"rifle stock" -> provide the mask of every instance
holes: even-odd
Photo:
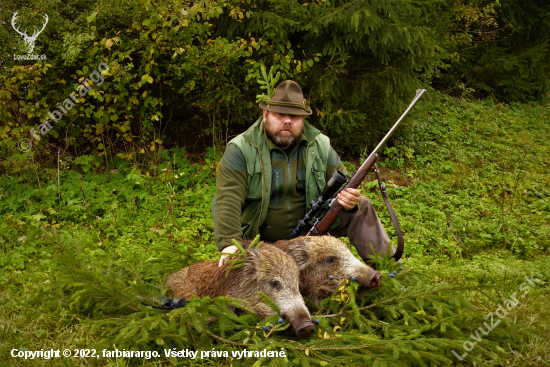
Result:
[[[321,235],[327,233],[331,225],[337,217],[343,208],[337,201],[335,204],[331,206],[329,210],[317,224],[317,225],[313,227],[307,235]]]
[[[321,219],[310,231],[307,235],[321,235],[326,233],[340,212],[345,208],[336,200],[330,207],[326,214]],[[369,170],[373,167],[377,160],[378,156],[376,153],[372,153],[355,174],[351,178],[342,190],[349,188],[357,189],[368,173]]]

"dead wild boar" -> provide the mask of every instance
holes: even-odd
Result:
[[[303,338],[309,337],[315,328],[308,310],[299,291],[299,271],[297,265],[288,254],[267,243],[258,248],[254,247],[247,250],[244,257],[244,264],[241,268],[228,270],[230,263],[218,268],[218,261],[203,262],[194,264],[168,276],[166,284],[172,289],[175,297],[190,298],[195,295],[199,297],[207,297],[229,296],[246,301],[246,307],[254,311],[263,318],[276,314],[259,296],[257,292],[261,291],[274,301],[290,323],[297,336]]]
[[[319,306],[321,300],[330,296],[339,286],[341,282],[336,279],[343,278],[351,279],[353,276],[361,285],[360,291],[378,287],[381,282],[381,274],[372,268],[364,264],[353,255],[345,243],[334,237],[328,236],[304,236],[293,239],[277,241],[272,245],[288,253],[295,261],[300,271],[300,291],[303,296],[308,297]],[[328,278],[332,275],[333,279]]]

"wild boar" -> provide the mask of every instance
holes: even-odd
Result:
[[[292,326],[294,331],[298,337],[305,338],[309,337],[315,328],[308,310],[299,291],[299,270],[293,259],[286,253],[268,244],[264,244],[260,248],[252,247],[245,252],[244,265],[240,268],[227,270],[232,265],[226,264],[218,268],[218,261],[203,262],[194,264],[168,276],[166,284],[171,288],[176,297],[190,298],[195,295],[199,297],[208,297],[229,296],[244,300],[248,308],[255,311],[260,317],[266,317],[276,314],[259,296],[258,291],[262,292],[275,302]]]
[[[356,258],[345,244],[337,238],[329,236],[304,236],[293,239],[277,241],[271,245],[288,253],[295,261],[300,271],[300,291],[303,296],[308,297],[319,306],[321,300],[328,297],[338,288],[341,282],[337,278],[353,278],[361,284],[360,291],[378,287],[381,283],[381,274],[372,268],[366,265]]]

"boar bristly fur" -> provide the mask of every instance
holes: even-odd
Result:
[[[372,268],[364,264],[353,255],[345,243],[334,237],[328,236],[305,236],[289,240],[276,241],[273,245],[289,254],[297,264],[300,271],[300,290],[303,296],[309,297],[312,301],[319,305],[321,300],[328,297],[339,287],[341,282],[336,279],[350,279],[354,276],[361,285],[361,290],[369,289],[380,286],[381,274]],[[333,279],[328,279],[331,274]]]
[[[246,301],[246,307],[254,311],[263,318],[276,314],[259,296],[257,292],[262,292],[275,302],[291,324],[296,334],[300,337],[308,337],[314,329],[310,315],[299,292],[299,271],[297,265],[289,255],[273,246],[265,243],[260,249],[250,248],[245,253],[243,267],[236,269],[230,269],[230,263],[218,268],[218,261],[197,263],[168,276],[166,284],[172,289],[175,297],[189,298],[193,296],[204,297],[230,296]]]

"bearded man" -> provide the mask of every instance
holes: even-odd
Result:
[[[217,190],[212,206],[216,242],[219,250],[229,254],[236,252],[237,248],[231,244],[231,239],[242,240],[254,239],[259,233],[262,240],[271,242],[290,238],[290,233],[310,208],[310,202],[320,196],[334,168],[346,174],[346,170],[339,157],[330,144],[329,138],[303,119],[312,113],[298,84],[288,79],[277,86],[270,101],[259,103],[264,113],[248,130],[230,141],[219,165],[216,184]],[[370,201],[363,197],[358,189],[349,188],[338,193],[338,201],[344,208],[328,233],[334,236],[347,236],[365,262],[369,262],[370,244],[379,252],[387,250],[389,239]],[[222,255],[219,267],[227,260],[227,255]]]

